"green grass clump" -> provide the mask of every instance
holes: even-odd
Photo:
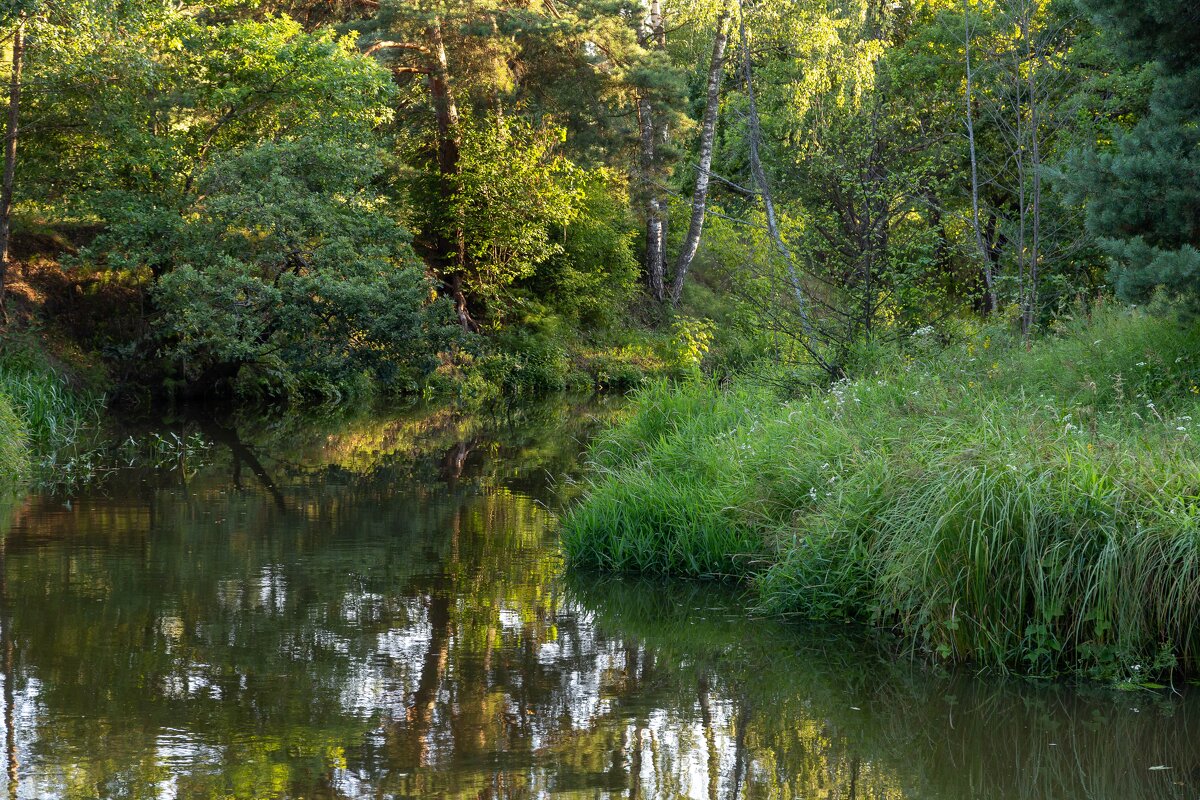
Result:
[[[72,391],[58,375],[52,372],[27,372],[7,369],[0,364],[0,392],[8,397],[11,405],[31,439],[37,443],[55,447],[74,443],[85,429],[98,423],[103,406],[103,397],[94,393]]]
[[[11,400],[0,390],[0,493],[24,474],[27,465],[26,434],[23,424],[13,409]]]
[[[890,365],[799,400],[786,400],[764,389],[654,386],[643,391],[631,421],[600,439],[593,450],[596,469],[590,493],[565,521],[566,548],[574,562],[613,570],[747,578],[766,609],[818,618],[855,619],[895,628],[917,647],[939,657],[1038,674],[1070,671],[1139,682],[1151,673],[1200,667],[1200,477],[1193,419],[1200,420],[1200,329],[1170,319],[1106,312],[1027,349],[994,333],[940,350],[919,340],[892,354]]]
[[[0,351],[0,486],[12,483],[26,474],[32,456],[36,453],[49,453],[72,447],[78,443],[85,432],[97,425],[104,407],[104,397],[96,391],[71,389],[65,378],[51,366],[43,355],[26,343],[10,341]]]

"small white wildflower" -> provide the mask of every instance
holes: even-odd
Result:
[[[1177,426],[1176,429],[1178,431],[1186,431],[1186,427],[1184,426]]]

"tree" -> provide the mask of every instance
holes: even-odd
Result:
[[[517,120],[497,119],[467,125],[448,216],[463,234],[472,289],[484,300],[496,301],[502,289],[533,274],[537,267],[563,251],[561,243],[552,239],[554,232],[566,229],[578,216],[583,198],[584,172],[556,151],[566,131],[550,129],[537,130]]]
[[[1116,0],[1079,0],[1080,5],[1111,38],[1111,46],[1131,63],[1152,63],[1157,72],[1148,113],[1129,131],[1116,130],[1111,147],[1100,146],[1083,161],[1079,190],[1086,196],[1089,228],[1113,259],[1113,275],[1118,293],[1127,300],[1144,301],[1159,287],[1194,300],[1200,297],[1200,154],[1200,130],[1195,123],[1200,111],[1200,56],[1194,44],[1200,40],[1200,8],[1188,0],[1163,0],[1153,3],[1127,3]]]
[[[8,324],[8,315],[5,300],[5,287],[9,264],[11,217],[19,131],[21,79],[24,51],[25,17],[23,12],[18,15],[13,31],[10,84],[3,164],[3,176],[0,185],[0,323]]]
[[[483,164],[476,158],[469,176],[462,158],[468,148],[485,146],[495,162],[489,181],[514,189],[519,176],[502,174],[504,163],[529,164],[529,136],[557,131],[563,134],[553,153],[560,173],[568,162],[585,169],[602,166],[626,168],[634,177],[636,203],[645,211],[653,194],[662,213],[650,215],[649,228],[666,221],[662,185],[672,152],[665,141],[676,112],[672,104],[680,93],[677,77],[660,45],[666,30],[647,40],[640,13],[629,5],[587,0],[528,6],[482,0],[453,3],[422,0],[412,3],[383,3],[374,19],[363,25],[365,50],[389,67],[400,87],[395,124],[408,174],[404,179],[414,211],[417,248],[435,272],[445,291],[455,298],[460,321],[467,330],[480,330],[498,282],[487,244],[471,242],[462,186],[480,181]],[[469,198],[476,226],[488,216],[488,202],[496,202],[495,219],[515,219],[511,211],[530,198],[500,191]],[[637,155],[638,166],[629,168],[629,151],[645,142],[652,148]],[[543,213],[540,237],[549,234],[560,222]],[[632,122],[637,114],[651,125],[643,131]],[[501,284],[528,271],[523,266]],[[539,216],[521,214],[524,225]],[[516,122],[511,135],[497,135]],[[550,206],[534,202],[526,211]],[[501,232],[492,226],[490,242]]]
[[[982,264],[984,304],[990,314],[999,309],[1003,287],[1018,309],[1021,330],[1029,336],[1038,315],[1040,285],[1047,255],[1044,240],[1045,157],[1051,129],[1049,119],[1056,69],[1065,48],[1064,39],[1042,0],[1003,0],[987,6],[964,1],[959,22],[964,71],[963,126],[966,131],[970,170],[970,219],[977,262]]]
[[[988,313],[995,314],[999,307],[992,255],[985,243],[980,212],[980,197],[978,157],[975,131],[974,94],[974,79],[971,60],[972,16],[969,0],[963,0],[963,20],[964,24],[963,39],[965,75],[964,104],[964,118],[968,140],[970,167],[971,222],[979,255],[982,261],[986,298],[986,306]]]
[[[750,44],[745,21],[745,10],[739,0],[739,23],[742,69],[748,106],[747,121],[747,139],[751,175],[763,204],[767,227],[771,240],[784,259],[797,313],[801,324],[804,346],[824,368],[824,363],[817,349],[819,345],[814,336],[814,330],[808,311],[808,303],[791,250],[787,246],[780,235],[776,211],[771,192],[761,158],[762,134],[757,104],[755,97]]]
[[[723,3],[716,24],[707,81],[705,109],[701,128],[699,158],[696,168],[697,176],[693,195],[689,225],[676,265],[671,287],[670,299],[673,305],[679,304],[688,272],[699,246],[704,223],[720,102],[720,90],[724,67],[725,52],[729,34],[730,8]]]
[[[448,342],[449,310],[431,300],[431,289],[403,231],[391,220],[368,187],[380,167],[364,150],[335,149],[312,141],[261,144],[221,158],[199,177],[200,198],[189,209],[189,219],[173,217],[156,227],[158,236],[140,242],[143,252],[164,249],[151,255],[173,265],[153,287],[160,354],[170,362],[168,373],[189,387],[232,385],[240,391],[278,396],[335,392],[339,386],[353,386],[359,373],[369,373],[379,385],[411,388],[438,364],[438,354]],[[130,231],[124,219],[113,224],[118,231]]]
[[[149,332],[134,355],[189,391],[236,387],[275,396],[331,391],[368,372],[380,383],[409,388],[434,366],[448,338],[423,270],[379,185],[382,168],[378,128],[389,119],[393,90],[387,73],[357,50],[355,40],[327,29],[309,34],[286,17],[216,25],[168,14],[165,27],[171,36],[156,49],[154,68],[90,99],[71,96],[68,101],[98,123],[79,138],[83,166],[94,166],[104,183],[90,174],[67,176],[77,205],[105,222],[104,229],[82,258],[141,280],[150,302]],[[120,49],[100,53],[119,61]],[[59,140],[76,148],[74,137]]]

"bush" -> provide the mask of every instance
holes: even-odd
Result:
[[[189,222],[179,222],[171,243],[173,268],[158,280],[153,296],[162,313],[157,320],[163,351],[187,386],[223,380],[251,389],[254,395],[302,396],[304,386],[353,384],[364,371],[383,386],[408,385],[412,387],[437,366],[437,353],[452,335],[447,303],[431,300],[431,289],[402,229],[374,210],[364,192],[376,169],[368,155],[302,142],[262,145],[222,160],[205,175],[204,214]]]
[[[635,363],[624,360],[610,353],[602,353],[590,359],[588,366],[595,388],[601,390],[628,391],[641,385],[646,378],[645,371]]]
[[[584,328],[595,330],[611,328],[637,292],[640,266],[636,253],[637,227],[632,218],[626,189],[608,171],[596,170],[585,174],[581,187],[582,195],[578,217],[554,234],[562,243],[562,249],[542,263],[525,283],[527,289],[553,306],[557,311]]]
[[[498,338],[496,351],[483,359],[479,367],[487,379],[500,388],[503,395],[510,397],[525,397],[536,396],[565,389],[570,367],[565,349],[551,325],[551,330],[539,329],[537,325],[529,327],[515,328]]]

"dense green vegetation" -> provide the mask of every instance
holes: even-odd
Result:
[[[103,408],[103,396],[93,388],[81,385],[72,387],[62,371],[49,362],[44,353],[24,337],[11,337],[0,344],[0,493],[7,492],[15,482],[28,475],[32,458],[73,447],[91,426],[98,422]]]
[[[642,392],[636,417],[600,445],[593,495],[574,517],[569,539],[576,559],[620,569],[753,576],[771,608],[895,624],[930,652],[1048,673],[1071,665],[1103,673],[1195,664],[1194,466],[1190,445],[1200,234],[1198,15],[1189,0],[1137,4],[1113,0],[346,0],[20,0],[1,9],[8,109],[0,203],[0,323],[5,340],[35,334],[40,361],[0,371],[0,471],[18,474],[25,442],[67,438],[98,404],[82,386],[103,386],[110,402],[151,406],[196,397],[256,405],[339,404],[353,397],[439,394],[477,403],[571,389],[626,390],[655,377],[677,381]],[[1117,307],[1154,302],[1157,318]]]
[[[1200,330],[1181,333],[1175,320],[1107,311],[1091,321],[1080,321],[1028,350],[1015,338],[990,330],[947,345],[919,333],[902,349],[868,353],[860,364],[862,377],[837,383],[831,390],[785,401],[778,387],[746,384],[723,390],[702,382],[681,390],[659,385],[640,394],[633,419],[601,438],[593,451],[597,472],[588,499],[567,521],[567,548],[576,562],[616,570],[751,579],[763,608],[820,618],[853,619],[894,627],[932,655],[1047,674],[1070,668],[1128,679],[1177,667],[1193,670],[1200,659],[1196,622],[1200,597],[1200,464],[1195,459],[1194,419],[1200,418]]]
[[[26,454],[24,448],[26,434],[22,420],[16,415],[9,397],[0,393],[0,483],[6,488],[24,473]]]
[[[68,349],[104,366],[114,396],[138,400],[220,395],[243,403],[322,402],[370,393],[533,394],[569,387],[624,388],[654,374],[742,371],[753,362],[815,364],[830,379],[843,378],[860,343],[893,340],[949,317],[1004,316],[1030,337],[1066,310],[1106,295],[1109,257],[1122,295],[1140,302],[1160,287],[1181,296],[1193,293],[1194,202],[1193,15],[1181,0],[1144,8],[1098,0],[918,0],[900,3],[744,0],[519,0],[428,0],[373,3],[22,0],[3,9],[8,119],[0,218],[0,293],[7,332],[46,325]]]

